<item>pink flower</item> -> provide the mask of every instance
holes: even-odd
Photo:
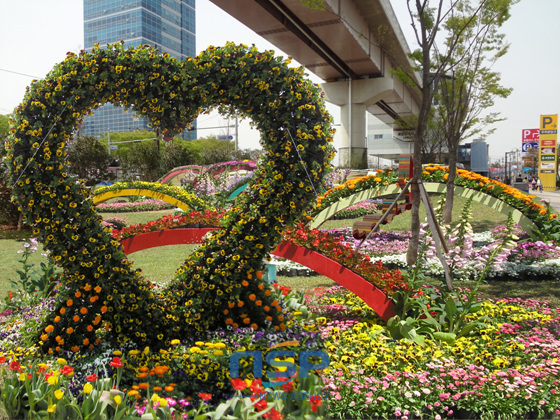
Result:
[[[450,393],[440,393],[439,397],[441,401],[448,399],[450,397]]]

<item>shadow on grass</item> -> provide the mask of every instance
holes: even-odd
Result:
[[[551,307],[560,308],[560,280],[526,281],[523,280],[519,281],[489,281],[485,284],[481,285],[480,290],[482,297],[495,299],[506,298],[513,298],[532,299],[542,301],[548,301]]]
[[[26,239],[31,237],[33,232],[29,229],[24,229],[19,231],[15,229],[1,229],[0,227],[0,239],[17,240]]]

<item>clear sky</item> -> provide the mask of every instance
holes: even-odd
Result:
[[[503,157],[505,152],[521,147],[521,130],[527,128],[538,128],[540,114],[560,114],[560,0],[523,0],[512,9],[512,16],[503,29],[511,45],[509,53],[496,64],[495,69],[502,74],[502,84],[515,89],[509,98],[497,100],[495,107],[492,111],[501,113],[508,120],[496,124],[496,132],[487,139],[493,161]],[[1,23],[0,32],[0,114],[10,113],[22,100],[26,86],[35,78],[44,77],[55,64],[63,60],[68,51],[77,52],[83,48],[83,9],[81,0],[32,0],[16,1],[0,0]],[[276,49],[271,45],[215,6],[208,0],[197,0],[197,53],[211,45],[222,45],[229,40],[237,43],[254,44],[260,49]],[[411,49],[415,48],[404,0],[391,0]],[[218,116],[206,115],[199,118],[199,137],[217,133],[201,128],[224,125],[224,121]],[[240,132],[240,148],[253,148],[258,146],[258,135],[245,124]],[[330,106],[335,122],[339,121],[338,107]],[[310,76],[315,83],[320,80]],[[216,134],[224,134],[223,128]],[[277,49],[277,54],[286,55]]]

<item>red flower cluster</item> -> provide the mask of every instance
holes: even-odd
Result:
[[[390,270],[382,265],[381,261],[372,262],[368,254],[356,253],[353,247],[349,244],[342,243],[340,239],[317,229],[310,229],[301,222],[296,229],[288,230],[285,232],[284,239],[296,244],[312,249],[336,261],[360,275],[377,287],[381,289],[389,295],[406,287],[406,283],[399,270]]]
[[[174,216],[172,215],[164,216],[160,219],[143,224],[137,224],[122,228],[120,231],[116,230],[113,230],[113,237],[118,240],[144,233],[153,231],[169,229],[191,225],[217,226],[225,211],[219,212],[207,210],[203,212],[193,211],[188,214]]]

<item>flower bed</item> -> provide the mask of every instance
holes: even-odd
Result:
[[[325,315],[317,319],[331,358],[331,365],[322,375],[329,393],[329,415],[333,418],[492,418],[544,418],[560,414],[559,382],[557,376],[560,372],[560,317],[557,311],[538,301],[515,299],[483,302],[482,309],[475,317],[484,320],[485,327],[477,334],[459,339],[451,345],[438,340],[428,340],[423,347],[409,341],[388,339],[385,328],[374,314],[353,295],[336,287],[327,290],[319,300],[317,311]]]
[[[152,199],[139,201],[131,202],[109,202],[101,203],[96,206],[98,212],[110,212],[114,213],[133,212],[154,211],[170,209],[175,208],[175,207],[165,201]]]
[[[54,302],[50,299],[39,305],[4,315],[0,344],[2,348],[0,363],[4,373],[3,401],[11,418],[20,417],[34,403],[34,412],[44,418],[78,417],[88,415],[95,417],[141,416],[148,413],[158,418],[177,418],[206,413],[211,418],[219,418],[229,407],[236,408],[244,404],[246,414],[279,419],[290,413],[294,416],[326,414],[330,418],[489,418],[548,418],[560,413],[559,385],[560,361],[560,313],[545,303],[532,300],[510,299],[484,302],[471,321],[480,320],[484,325],[479,331],[450,343],[428,338],[422,346],[407,340],[393,340],[381,320],[357,297],[338,287],[312,290],[304,301],[284,287],[278,287],[275,295],[289,311],[288,328],[283,332],[256,332],[249,328],[231,328],[201,334],[196,337],[172,340],[170,348],[155,352],[148,348],[121,347],[116,349],[101,345],[98,351],[76,357],[72,352],[57,358],[42,357],[26,344],[27,328],[42,317]],[[246,382],[228,378],[230,356],[240,349],[256,350],[296,341],[300,351],[325,348],[331,364],[320,372],[323,383],[298,379],[267,389],[257,380]],[[252,363],[242,365],[242,377],[252,372]],[[34,401],[24,398],[27,389],[34,390]]]
[[[369,201],[365,201],[349,207],[337,213],[331,217],[331,220],[348,219],[354,218],[361,217],[365,215],[377,213],[381,209],[382,200],[371,200]]]

